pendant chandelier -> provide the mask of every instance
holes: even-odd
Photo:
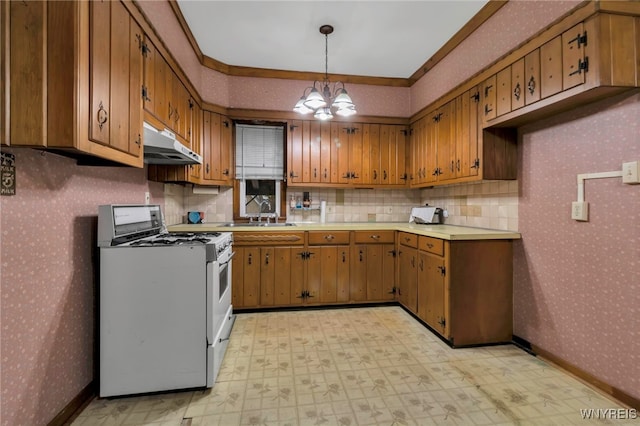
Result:
[[[328,35],[332,33],[334,29],[331,25],[322,25],[319,29],[320,33],[325,36],[325,75],[322,82],[314,81],[313,86],[305,88],[303,95],[298,101],[292,111],[302,114],[314,113],[314,117],[321,120],[329,120],[333,118],[331,109],[334,108],[336,114],[343,117],[347,117],[356,114],[356,109],[344,86],[343,82],[330,83],[328,75]]]

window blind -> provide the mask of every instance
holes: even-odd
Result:
[[[236,124],[236,178],[241,179],[274,179],[279,180],[283,179],[284,173],[284,127]]]

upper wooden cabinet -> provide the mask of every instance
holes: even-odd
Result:
[[[212,185],[231,186],[234,175],[234,168],[232,162],[233,158],[232,121],[227,117],[217,113],[208,111],[204,111],[203,118],[203,151],[202,178],[201,183],[207,185]]]
[[[190,147],[192,113],[194,101],[186,87],[148,37],[143,43],[144,67],[144,83],[142,87],[142,91],[144,102],[145,119],[159,128],[165,128],[171,130],[183,144]]]
[[[2,145],[46,148],[81,159],[89,164],[94,157],[142,168],[142,42],[144,35],[123,2],[33,2],[9,2],[7,14],[3,14],[8,30],[7,48],[4,54],[9,56],[8,88],[5,94],[9,99],[10,120],[2,136]]]
[[[597,13],[560,31],[552,27],[517,51],[522,55],[506,64],[505,68],[487,78],[483,84],[484,89],[481,93],[484,109],[481,113],[484,127],[504,126],[518,126],[560,111],[566,110],[640,85],[640,48],[640,18],[632,15]],[[640,14],[640,3],[625,3],[629,13]]]
[[[405,145],[406,131],[405,127],[400,125],[350,123],[296,120],[291,120],[289,124],[287,143],[287,185],[295,186],[345,187],[349,186],[382,188],[387,187],[406,187],[406,149]]]
[[[495,108],[496,102],[484,103],[480,106],[480,91],[493,90],[497,79],[489,79],[479,86],[473,87],[413,124],[411,141],[412,161],[411,187],[420,187],[474,181],[484,179],[516,179],[516,131],[511,129],[489,129],[481,130],[482,123],[479,117],[484,111]]]

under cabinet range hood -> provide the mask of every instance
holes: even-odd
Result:
[[[148,164],[173,165],[202,164],[202,157],[178,141],[173,133],[167,130],[159,131],[145,121],[144,126],[144,162]]]

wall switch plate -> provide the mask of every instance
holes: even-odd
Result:
[[[145,192],[145,204],[148,205],[150,204],[150,192]]]
[[[384,207],[385,214],[393,214],[393,207],[391,206],[385,206],[385,209]]]
[[[623,183],[628,184],[640,184],[640,177],[639,162],[637,161],[631,162],[623,163],[622,168],[622,179]]]
[[[588,221],[588,202],[579,202],[572,202],[571,219],[579,221]]]

